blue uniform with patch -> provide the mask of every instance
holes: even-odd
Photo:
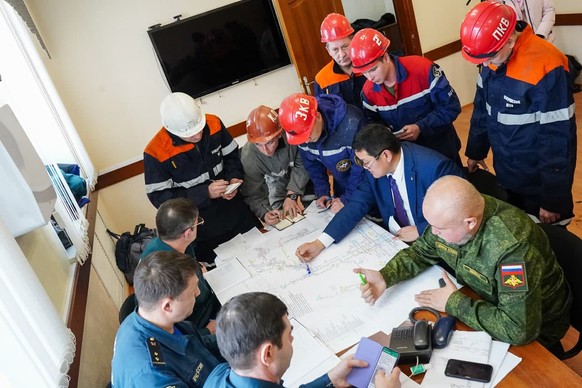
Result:
[[[354,164],[354,153],[352,145],[356,132],[362,128],[365,123],[365,118],[362,112],[355,107],[347,104],[341,97],[334,95],[322,95],[317,97],[318,109],[322,116],[324,122],[322,134],[316,142],[301,144],[299,150],[304,166],[313,182],[316,196],[330,195],[330,186],[327,171],[328,169],[334,177],[334,195],[339,197],[344,205],[348,202],[351,195],[356,189],[363,175],[363,168]]]
[[[355,106],[359,109],[363,111],[361,93],[363,85],[366,81],[366,77],[362,74],[355,74],[349,75],[345,74],[339,65],[333,59],[315,75],[314,94],[316,97],[321,95],[328,94],[338,95],[344,99],[347,103]]]
[[[284,387],[283,382],[278,383],[274,383],[249,377],[244,377],[237,374],[232,370],[228,364],[224,363],[215,368],[215,369],[209,377],[205,385],[208,388],[279,388]],[[307,388],[316,388],[333,387],[327,373],[319,378],[307,384],[300,385],[300,387]]]
[[[202,387],[213,369],[225,360],[220,356],[216,343],[202,338],[189,322],[176,323],[175,328],[179,330],[172,335],[139,316],[137,312],[133,312],[122,323],[116,335],[112,365],[112,384],[113,388],[144,387]]]
[[[221,305],[213,291],[204,277],[201,268],[197,273],[200,294],[197,296],[193,312],[186,320],[190,321],[202,336],[210,335],[210,331],[206,327],[211,319],[215,319],[217,314],[221,307]],[[159,251],[176,251],[172,247],[167,244],[158,237],[154,237],[144,249],[140,257],[142,259],[151,253]],[[187,248],[185,253],[196,259],[192,243]]]
[[[420,134],[415,143],[439,152],[462,166],[459,154],[461,144],[455,129],[453,123],[461,111],[461,106],[457,95],[438,65],[423,57],[415,56],[396,57],[391,55],[397,78],[393,94],[388,91],[385,86],[375,84],[370,81],[366,82],[362,90],[364,108],[369,121],[382,123],[390,127],[393,132],[400,130],[404,125],[417,124],[420,129]]]
[[[552,44],[534,35],[531,27],[526,26],[518,38],[508,62],[498,68],[494,66],[484,67],[478,78],[470,129],[465,153],[470,159],[481,160],[487,156],[489,149],[493,150],[493,162],[499,184],[508,191],[524,197],[527,201],[522,204],[514,203],[529,213],[537,216],[540,208],[560,214],[563,219],[573,216],[572,187],[577,154],[575,104],[568,86],[568,59]]]

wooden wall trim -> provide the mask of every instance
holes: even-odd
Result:
[[[99,175],[95,190],[96,191],[100,190],[139,175],[144,172],[144,167],[143,160],[140,160],[119,168],[105,174]],[[235,138],[246,133],[246,122],[241,122],[226,128],[233,138]]]
[[[74,281],[73,290],[67,325],[74,335],[76,339],[76,352],[68,374],[70,378],[69,387],[74,388],[78,387],[80,363],[83,339],[85,319],[91,267],[92,253],[92,249],[84,265],[77,265]],[[98,191],[90,192],[89,198],[90,200],[88,207],[86,216],[89,224],[88,230],[89,246],[93,247],[96,220],[98,200]]]
[[[139,160],[130,164],[117,169],[112,171],[98,176],[98,181],[95,187],[95,191],[97,191],[113,185],[143,173],[144,169],[143,160]]]
[[[424,53],[423,56],[432,61],[436,61],[437,60],[453,54],[460,51],[462,47],[460,39],[458,40]]]
[[[555,21],[555,25],[558,26],[565,26],[582,25],[582,13],[574,13],[572,14],[560,14],[556,15]]]

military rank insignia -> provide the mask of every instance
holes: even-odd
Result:
[[[166,364],[161,350],[159,342],[153,337],[149,337],[146,342],[147,347],[150,354],[152,364],[155,366],[162,366]]]
[[[504,290],[521,291],[527,291],[528,287],[527,283],[524,263],[518,263],[516,264],[504,264],[500,265],[501,277],[501,283]]]

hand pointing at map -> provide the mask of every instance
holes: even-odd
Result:
[[[308,262],[314,259],[325,247],[323,243],[319,240],[315,240],[309,243],[305,243],[299,246],[296,251],[296,255],[300,261],[304,262]]]

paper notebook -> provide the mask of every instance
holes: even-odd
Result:
[[[299,222],[305,218],[305,216],[301,214],[297,214],[296,217],[292,218],[289,216],[282,220],[278,223],[273,226],[278,230],[282,230],[290,226],[295,223]]]

